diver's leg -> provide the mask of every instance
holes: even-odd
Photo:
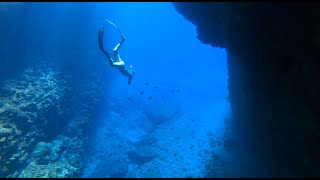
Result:
[[[118,52],[121,46],[126,40],[126,38],[121,34],[120,34],[122,39],[121,40],[119,43],[120,44],[117,44],[115,48],[114,47],[112,54],[113,52],[113,55],[115,63],[120,62],[122,66],[123,61],[122,63],[121,61],[122,61]]]
[[[99,49],[104,53],[107,58],[110,65],[113,66],[113,61],[109,53],[105,50],[103,46],[103,42],[102,39],[103,41],[104,28],[102,27],[100,27],[98,34],[98,41]]]
[[[121,33],[120,36],[121,34],[121,39],[120,44],[119,42],[113,50],[114,53],[118,54],[118,51],[123,43],[127,40],[126,39]]]
[[[103,26],[101,26],[98,33],[98,41],[99,49],[104,52],[106,52],[104,49],[103,44],[103,40],[104,30]]]

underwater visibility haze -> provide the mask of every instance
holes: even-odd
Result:
[[[243,158],[248,163],[257,166],[250,156],[242,153],[238,156],[232,151],[240,147],[232,139],[233,133],[230,128],[232,124],[228,96],[228,88],[227,55],[225,49],[215,48],[198,41],[196,27],[176,11],[171,2],[82,2],[32,2],[9,3],[1,2],[0,7],[0,48],[1,65],[0,70],[0,177],[192,177],[233,177],[250,176],[240,169],[244,166],[235,167],[234,160]],[[111,66],[107,58],[98,45],[98,32],[103,28],[103,41],[104,49],[111,54],[122,38],[116,26],[126,39],[121,45],[118,52],[128,70],[131,64],[135,74],[128,85],[128,77],[120,72],[121,67]],[[106,19],[115,24],[108,23]]]

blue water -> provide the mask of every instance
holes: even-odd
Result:
[[[80,177],[110,177],[112,173],[108,171],[113,164],[107,162],[122,162],[127,165],[121,177],[206,177],[206,164],[212,163],[211,155],[212,149],[209,139],[210,134],[223,141],[224,121],[230,114],[227,85],[228,75],[225,49],[214,48],[197,40],[196,27],[176,12],[171,3],[167,2],[156,3],[152,2],[121,2],[88,3],[32,3],[2,4],[0,9],[2,14],[1,21],[7,25],[1,28],[1,56],[12,59],[1,71],[2,79],[15,77],[15,74],[23,70],[24,65],[31,62],[36,64],[37,60],[42,58],[59,59],[70,64],[70,69],[76,72],[73,78],[73,86],[77,88],[88,71],[104,72],[106,81],[103,85],[106,90],[104,97],[97,97],[102,101],[90,120],[91,124],[87,129],[87,143]],[[127,78],[106,63],[106,58],[98,48],[97,41],[98,28],[103,25],[105,30],[104,39],[105,49],[111,51],[120,40],[120,36],[116,28],[105,22],[105,18],[115,23],[120,29],[127,40],[118,52],[127,65],[132,64],[136,73],[131,85],[127,85]],[[215,152],[222,157],[226,156],[223,146],[214,148]],[[217,177],[226,175],[217,173]]]

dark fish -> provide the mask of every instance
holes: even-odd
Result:
[[[173,89],[171,92],[175,92]]]
[[[110,153],[109,156],[110,157],[113,155]]]
[[[151,96],[148,98],[151,99],[153,97]]]
[[[177,92],[182,92],[179,90],[177,90]]]
[[[149,85],[149,83],[146,83],[146,85]]]
[[[128,98],[128,100],[132,100],[132,98]]]
[[[175,157],[178,155],[175,153],[174,156]]]
[[[140,95],[144,94],[143,90],[140,94],[142,94]]]
[[[157,86],[154,87],[157,88]]]
[[[191,145],[190,149],[194,148],[193,147],[193,145]]]
[[[169,129],[173,130],[175,129],[171,128]]]

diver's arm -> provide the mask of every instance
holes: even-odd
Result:
[[[134,70],[127,70],[128,74],[129,74],[128,85],[132,84],[131,83],[132,78],[136,75],[135,74]]]
[[[107,58],[110,65],[113,66],[113,61],[109,53],[106,51],[105,50],[103,46],[103,40],[102,42],[104,31],[103,27],[102,26],[99,30],[98,35],[98,41],[99,49],[104,53]]]
[[[124,67],[120,68],[117,68],[121,73],[123,75],[127,77],[128,77],[128,83],[130,86],[131,82],[131,81],[134,75],[134,71],[131,71],[127,69]]]
[[[132,84],[131,83],[132,77],[129,77],[128,80],[128,85]]]

